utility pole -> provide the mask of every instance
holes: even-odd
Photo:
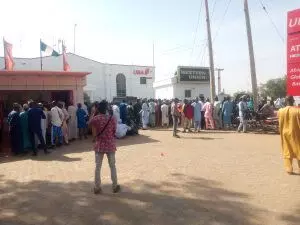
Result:
[[[254,110],[257,110],[258,106],[258,92],[257,85],[256,70],[254,53],[253,46],[252,34],[251,29],[250,18],[249,13],[248,0],[244,0],[244,7],[246,23],[247,33],[248,40],[248,44],[250,60],[251,79],[252,85],[252,90],[254,105]]]
[[[74,24],[74,53],[75,55],[76,47],[76,30],[77,24]]]
[[[223,70],[225,69],[217,68],[214,70],[218,71],[218,78],[217,76],[218,84],[218,94],[222,93],[221,92],[221,71],[225,71]]]
[[[211,101],[213,101],[215,97],[215,82],[214,69],[215,71],[214,64],[213,52],[212,43],[211,31],[210,22],[210,17],[209,13],[208,0],[205,0],[206,16],[207,27],[208,43],[209,52],[210,66],[210,87]]]

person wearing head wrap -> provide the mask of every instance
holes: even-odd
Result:
[[[278,114],[279,120],[279,129],[281,138],[282,152],[286,172],[289,174],[293,174],[293,169],[292,165],[293,159],[297,159],[299,171],[300,174],[300,108],[294,106],[294,99],[292,96],[288,96],[286,99],[287,106],[279,110]]]

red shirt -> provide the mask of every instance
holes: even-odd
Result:
[[[194,110],[192,106],[189,104],[185,106],[184,113],[185,117],[187,117],[189,119],[193,119]]]
[[[97,152],[105,153],[114,152],[116,151],[116,143],[115,139],[116,127],[116,120],[113,116],[109,122],[108,121],[111,116],[109,116],[101,114],[92,118],[90,122],[91,126],[93,126],[96,131],[96,141],[94,146],[94,150]],[[103,129],[107,123],[108,122],[108,124],[105,129],[102,133],[101,135],[98,135]]]

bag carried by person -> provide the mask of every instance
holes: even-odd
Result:
[[[112,118],[112,116],[110,116],[109,119],[103,128],[97,135],[97,137],[101,136],[107,127],[110,122]]]

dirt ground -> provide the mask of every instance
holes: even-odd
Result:
[[[54,151],[49,157],[41,153],[37,158],[27,157],[20,158],[0,159],[0,225],[98,225],[102,224],[131,225],[201,225],[293,225],[300,224],[300,176],[289,176],[284,172],[280,149],[280,140],[278,135],[239,134],[222,132],[194,134],[181,134],[181,139],[172,139],[172,131],[160,130],[141,132],[141,135],[118,141],[117,164],[119,181],[122,186],[122,194],[112,194],[109,167],[105,159],[102,173],[104,194],[96,196],[92,193],[94,168],[94,155],[91,149],[92,145],[91,140],[81,142],[77,141],[68,146]]]

